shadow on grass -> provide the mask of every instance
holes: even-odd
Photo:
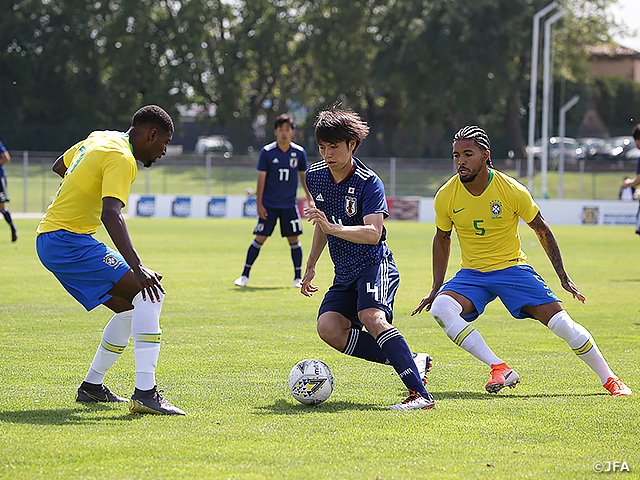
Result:
[[[122,415],[118,416],[105,416],[104,414],[108,412],[114,412],[116,409],[110,406],[97,404],[95,405],[79,406],[72,408],[6,411],[0,412],[0,423],[30,424],[35,425],[80,425],[95,424],[107,421],[130,421],[143,416],[130,414],[127,408],[122,409]]]
[[[442,391],[430,391],[436,401],[441,400],[501,400],[512,398],[518,400],[532,398],[550,398],[573,397],[581,397],[608,396],[609,394],[605,392],[589,393],[584,394],[568,393],[549,393],[527,394],[519,394],[516,392],[508,392],[501,394],[490,394],[486,392],[443,391]]]
[[[265,287],[257,286],[248,286],[243,287],[237,287],[229,288],[230,291],[234,291],[244,293],[255,291],[283,290],[291,290],[294,288],[283,286],[278,287],[272,286],[263,286]]]
[[[387,410],[387,408],[379,405],[365,404],[351,402],[337,401],[330,401],[317,405],[306,405],[298,403],[293,403],[283,400],[276,400],[273,404],[256,407],[256,413],[262,415],[303,415],[334,412],[348,410],[360,411]]]

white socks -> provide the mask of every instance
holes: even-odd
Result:
[[[554,315],[549,321],[547,325],[552,332],[567,342],[577,356],[585,362],[600,378],[602,384],[604,385],[609,377],[615,377],[590,334],[583,326],[573,321],[567,312],[563,310]]]
[[[102,384],[106,373],[113,365],[123,352],[129,341],[131,334],[131,326],[133,310],[128,310],[114,315],[105,327],[102,334],[101,343],[98,347],[85,381],[94,384]]]
[[[150,390],[156,385],[155,378],[155,371],[160,349],[161,332],[159,321],[161,310],[165,295],[159,292],[160,300],[152,303],[148,294],[146,300],[142,301],[142,293],[140,292],[134,298],[132,302],[134,306],[131,324],[131,330],[134,340],[134,348],[136,379],[136,387],[140,390]]]
[[[453,298],[445,294],[436,297],[432,304],[430,312],[435,319],[450,339],[475,357],[489,366],[504,363],[487,345],[482,336],[467,322],[460,315],[462,312],[462,306]]]

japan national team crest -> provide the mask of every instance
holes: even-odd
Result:
[[[352,217],[352,216],[356,215],[357,211],[357,200],[355,197],[349,196],[345,196],[345,209],[348,216]]]
[[[290,156],[289,163],[291,168],[297,168],[298,162],[298,161],[297,157],[292,156],[291,158]]]
[[[490,202],[491,213],[494,218],[497,218],[501,216],[502,212],[502,205],[500,201],[499,200],[495,200]]]

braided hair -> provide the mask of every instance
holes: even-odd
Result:
[[[489,137],[483,128],[473,125],[462,127],[454,136],[453,142],[460,140],[474,140],[475,144],[485,151],[490,151],[490,142]],[[487,167],[493,168],[491,157],[487,157]]]

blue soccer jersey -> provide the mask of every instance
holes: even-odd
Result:
[[[306,182],[317,208],[324,212],[330,222],[345,226],[364,225],[364,217],[370,214],[383,213],[385,218],[389,215],[383,182],[377,175],[354,156],[354,165],[349,175],[341,182],[336,184],[325,161],[312,164],[306,174]],[[347,283],[355,279],[365,267],[379,264],[392,253],[386,243],[386,230],[384,226],[380,241],[376,245],[354,243],[331,235],[327,235],[330,254],[335,268],[336,281]]]
[[[6,175],[4,165],[0,165],[0,178],[5,177]],[[1,141],[0,142],[0,155],[8,150],[6,148]]]
[[[292,142],[289,151],[283,152],[278,146],[276,141],[263,147],[260,153],[257,169],[266,172],[266,180],[262,200],[263,206],[270,208],[287,208],[295,206],[299,172],[307,170],[307,157],[304,148]]]

